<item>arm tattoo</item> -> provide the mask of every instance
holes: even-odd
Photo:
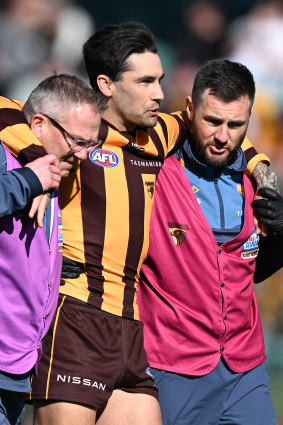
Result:
[[[256,165],[252,174],[255,179],[257,183],[258,189],[262,187],[267,187],[272,189],[279,193],[280,192],[279,185],[278,176],[264,163],[261,162]]]

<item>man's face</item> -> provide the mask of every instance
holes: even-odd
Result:
[[[121,80],[115,82],[111,82],[112,95],[106,111],[106,118],[121,131],[128,131],[132,130],[137,126],[149,128],[154,127],[157,123],[157,116],[159,109],[160,102],[164,97],[160,82],[163,77],[163,71],[159,55],[149,52],[138,54],[132,54],[127,61],[131,69],[122,74]]]
[[[87,150],[85,146],[78,152],[73,151],[71,148],[74,142],[71,138],[52,121],[47,116],[41,115],[42,119],[40,135],[37,135],[48,154],[54,154],[59,160],[59,167],[61,171],[61,176],[66,177],[72,168],[76,157],[82,160],[86,159],[87,155]],[[97,109],[91,105],[87,104],[82,104],[77,107],[75,106],[71,107],[64,120],[60,120],[52,116],[53,119],[57,121],[59,125],[63,127],[73,138],[88,142],[91,141],[97,141],[101,120],[101,116]]]
[[[194,110],[191,98],[188,98],[188,103],[187,108],[189,119],[191,120],[190,135],[190,143],[194,156],[201,162],[209,166],[220,169],[225,167],[233,162],[244,138],[247,130],[250,114],[250,109],[251,105],[248,95],[244,96],[233,102],[226,103],[209,94],[209,89],[205,91],[196,109]]]

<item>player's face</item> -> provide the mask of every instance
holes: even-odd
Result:
[[[209,166],[220,169],[225,167],[233,162],[241,145],[246,133],[249,121],[251,104],[248,95],[246,95],[233,102],[226,103],[209,94],[209,90],[206,90],[195,111],[190,97],[189,96],[187,109],[189,118],[191,120],[190,137],[190,142],[192,150],[196,158],[201,162]]]
[[[63,130],[58,127],[47,117],[43,115],[44,119],[42,124],[43,130],[41,132],[40,139],[48,154],[54,154],[59,160],[59,167],[61,171],[61,176],[64,177],[68,175],[74,164],[75,158],[83,160],[87,158],[87,150],[85,146],[78,152],[72,150],[72,146],[74,142]],[[58,124],[62,126],[73,138],[88,142],[91,141],[97,141],[99,129],[101,121],[101,115],[94,107],[88,104],[81,104],[81,105],[72,107],[64,120],[57,120]],[[55,119],[57,117],[51,117]]]
[[[120,80],[111,83],[112,92],[112,96],[108,106],[107,114],[111,119],[111,123],[117,127],[121,131],[125,130],[129,131],[138,126],[149,128],[154,127],[157,123],[157,115],[159,111],[160,101],[163,100],[164,96],[160,83],[164,75],[159,55],[149,52],[138,54],[132,54],[127,61],[131,68],[130,70],[123,73]]]

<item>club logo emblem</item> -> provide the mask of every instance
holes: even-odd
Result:
[[[186,224],[184,224],[173,222],[168,222],[169,231],[176,246],[178,246],[184,241],[186,237],[187,231],[189,228],[190,227]]]
[[[146,185],[147,191],[151,199],[152,199],[154,194],[155,184],[154,182],[150,182],[146,181],[145,183]]]

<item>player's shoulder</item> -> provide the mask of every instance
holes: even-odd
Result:
[[[24,102],[12,99],[7,98],[2,96],[0,96],[0,109],[13,109],[22,110],[24,103]]]

